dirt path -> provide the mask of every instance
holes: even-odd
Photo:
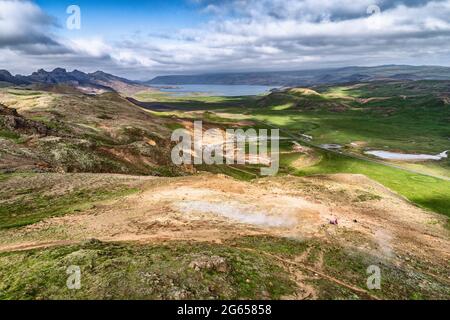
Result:
[[[327,280],[344,287],[352,291],[367,297],[374,300],[379,300],[379,298],[373,295],[366,290],[352,285],[326,274],[319,270],[306,265],[297,261],[293,261],[267,252],[246,248],[238,247],[239,249],[247,251],[264,255],[274,259],[289,267],[298,268],[305,272],[309,273],[314,276],[318,276],[323,279]],[[313,292],[309,287],[306,291],[308,296],[310,295],[314,295],[314,290]],[[303,282],[300,288],[303,288]],[[294,273],[298,271],[295,269]]]

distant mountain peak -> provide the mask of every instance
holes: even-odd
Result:
[[[8,76],[12,76],[12,74],[7,70],[2,69],[1,71],[0,69],[0,74],[3,75]]]
[[[10,83],[17,85],[25,84],[28,82],[18,77],[16,77],[11,74],[8,70],[0,70],[0,81]]]
[[[106,75],[108,74],[102,71],[98,70],[90,74],[93,75]]]
[[[60,85],[60,84],[72,86],[86,92],[102,92],[109,91],[128,92],[145,90],[146,86],[140,84],[136,82],[123,78],[115,76],[99,70],[93,73],[85,73],[76,69],[70,72],[69,72],[64,68],[58,67],[49,72],[41,68],[35,72],[28,76],[20,76],[22,75],[13,76],[6,70],[0,70],[0,81],[14,84],[15,85],[33,84],[48,85]]]
[[[67,73],[66,69],[62,68],[56,68],[51,72],[54,73]]]

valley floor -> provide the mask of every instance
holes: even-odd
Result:
[[[448,299],[450,295],[450,202],[449,159],[435,162],[381,162],[364,154],[372,148],[409,153],[437,153],[449,148],[448,113],[447,82],[388,82],[312,90],[298,88],[257,97],[179,97],[152,91],[137,93],[132,99],[113,93],[90,95],[58,86],[45,91],[26,88],[3,88],[0,95],[0,299]],[[260,166],[174,166],[170,158],[172,131],[181,128],[191,131],[193,120],[203,120],[205,128],[280,128],[286,139],[280,139],[280,171],[278,177],[259,177]],[[81,288],[74,290],[67,288],[67,269],[72,266],[81,271]],[[368,288],[373,268],[380,270],[381,290]],[[323,144],[341,144],[343,149],[332,151],[319,147]]]

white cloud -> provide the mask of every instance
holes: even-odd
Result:
[[[106,57],[115,50],[102,39],[97,37],[98,38],[82,38],[72,39],[68,40],[66,44],[69,49],[75,53],[82,55],[87,55],[96,58]]]
[[[322,67],[351,64],[411,63],[420,64],[435,63],[450,64],[448,53],[450,49],[450,0],[412,0],[408,1],[394,0],[233,0],[229,1],[211,0],[189,0],[213,18],[206,24],[193,28],[180,30],[172,35],[156,36],[134,35],[125,40],[107,41],[100,37],[91,38],[63,39],[48,36],[55,22],[30,1],[0,0],[0,15],[9,17],[0,19],[0,47],[27,53],[26,59],[56,66],[73,67],[103,68],[107,71],[120,71],[123,75],[142,78],[147,74],[168,73],[245,70],[286,69],[300,69],[306,67]],[[380,6],[381,14],[367,15],[367,8],[374,4]],[[49,50],[51,45],[58,49]]]
[[[57,45],[48,35],[49,28],[56,26],[56,21],[42,11],[38,6],[31,2],[18,0],[0,0],[0,47],[35,44]]]

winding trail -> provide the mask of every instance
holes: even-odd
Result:
[[[299,268],[306,272],[311,273],[320,277],[323,279],[327,280],[344,287],[354,292],[364,295],[369,298],[373,300],[381,300],[376,296],[372,295],[371,293],[366,290],[347,283],[340,280],[334,277],[328,275],[320,271],[297,261],[292,261],[267,252],[257,250],[253,249],[240,247],[235,247],[238,249],[254,253],[261,254],[293,267]]]

